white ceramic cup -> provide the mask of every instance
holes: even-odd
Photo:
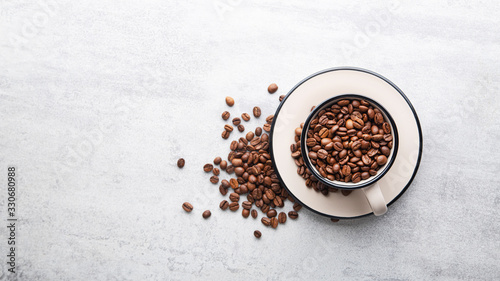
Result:
[[[326,100],[316,107],[309,115],[304,124],[301,137],[301,152],[306,166],[317,179],[323,184],[330,187],[347,190],[361,189],[364,193],[374,214],[379,217],[387,212],[387,203],[382,194],[378,181],[385,175],[392,165],[397,154],[398,146],[398,132],[394,121],[388,112],[377,102],[370,98],[356,94],[345,94],[336,96]],[[393,144],[387,162],[383,167],[379,169],[375,175],[355,183],[349,182],[333,181],[322,176],[311,162],[308,148],[306,144],[307,134],[310,122],[315,118],[322,109],[330,107],[335,103],[344,99],[350,99],[365,100],[371,104],[374,108],[378,108],[381,112],[385,120],[391,125],[391,133],[393,137]]]

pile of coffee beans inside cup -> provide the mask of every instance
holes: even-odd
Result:
[[[206,173],[211,173],[210,182],[218,185],[221,171],[225,171],[229,175],[235,175],[227,179],[220,180],[219,191],[222,196],[229,194],[228,200],[222,200],[219,205],[220,210],[229,210],[235,212],[241,208],[241,213],[243,218],[251,217],[257,220],[259,208],[264,215],[261,219],[261,223],[267,227],[277,228],[279,224],[284,224],[287,219],[287,213],[277,211],[285,206],[286,199],[294,203],[293,210],[288,212],[288,217],[293,220],[298,218],[298,211],[302,208],[287,192],[280,182],[273,168],[269,148],[269,133],[274,116],[269,114],[262,126],[248,132],[230,143],[230,151],[226,160],[218,156],[210,163],[205,164],[202,170]],[[234,117],[231,121],[232,125],[225,124],[221,137],[227,140],[234,131],[233,125],[237,126],[238,130],[243,133],[245,129],[241,121],[248,122],[251,118],[250,114],[242,112],[241,117]],[[262,115],[261,107],[255,106],[252,111],[253,117],[258,118]],[[185,202],[182,208],[187,212],[191,212],[193,208],[192,204]],[[232,113],[224,111],[221,116],[223,120],[228,122]],[[231,107],[235,105],[235,99],[226,96],[226,104]],[[277,84],[271,84],[268,89],[270,95],[278,90]],[[207,209],[202,215],[204,219],[210,217],[211,212]],[[260,238],[262,233],[256,229],[254,233],[255,237]],[[278,100],[283,101],[284,96],[280,96]],[[182,167],[185,162],[182,158],[182,163]]]
[[[349,182],[356,183],[376,175],[378,170],[386,164],[390,155],[393,144],[393,138],[390,125],[385,119],[380,110],[364,99],[342,99],[332,105],[320,110],[307,129],[307,135],[306,144],[309,152],[307,156],[321,176],[333,181]],[[296,172],[306,180],[306,186],[326,195],[330,192],[337,192],[335,188],[327,187],[319,182],[304,164],[304,160],[300,148],[300,139],[304,124],[295,130],[295,143],[291,145],[291,154],[298,168]],[[343,195],[348,195],[350,191],[343,191]]]

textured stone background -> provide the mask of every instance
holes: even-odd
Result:
[[[14,164],[19,170],[18,205],[18,280],[333,280],[401,280],[500,279],[499,162],[500,117],[499,74],[500,43],[498,1],[374,1],[254,1],[236,0],[184,1],[64,1],[60,0],[22,1],[0,0],[0,171],[0,186],[6,186],[6,167]],[[230,110],[235,115],[249,110],[258,103],[267,117],[278,106],[278,97],[307,75],[326,68],[345,65],[356,66],[377,71],[397,84],[408,96],[418,112],[426,141],[420,170],[410,189],[384,216],[334,223],[303,209],[298,220],[288,222],[277,230],[264,229],[259,222],[217,209],[221,196],[202,171],[203,164],[228,152],[228,142],[220,139],[225,95],[232,95],[238,103]],[[0,231],[0,280],[10,280],[5,262],[7,231]],[[0,192],[1,222],[6,220],[6,190]],[[181,204],[188,199],[196,208],[189,216],[181,210]],[[273,81],[281,87],[277,95],[266,94],[266,86]],[[174,165],[178,157],[186,158],[186,167],[181,171]],[[207,222],[201,218],[201,211],[211,208],[213,215]],[[256,240],[252,234],[256,228],[263,232],[262,240]],[[252,129],[260,123],[254,121],[246,126]]]

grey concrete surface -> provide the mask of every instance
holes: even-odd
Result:
[[[189,1],[66,1],[58,0],[20,1],[2,0],[0,10],[0,220],[7,224],[7,167],[14,164],[18,171],[16,276],[7,271],[8,230],[0,230],[0,280],[65,280],[500,280],[499,161],[500,118],[499,71],[500,43],[498,1],[298,1],[255,1],[233,0]],[[260,104],[266,117],[278,106],[278,98],[304,77],[321,69],[346,65],[367,68],[388,77],[406,93],[419,114],[426,143],[420,170],[408,192],[383,216],[334,223],[303,209],[297,221],[290,221],[276,230],[266,229],[259,222],[217,209],[221,196],[202,171],[203,164],[228,153],[228,142],[220,138],[225,95],[237,99],[231,114],[240,114]],[[189,200],[196,207],[190,215],[183,212],[180,205]],[[277,94],[268,95],[265,88],[273,81],[280,86]],[[186,167],[180,171],[175,164],[178,157],[186,158]],[[213,216],[206,221],[200,216],[203,210],[212,209]],[[263,238],[255,240],[253,230],[261,229]],[[246,126],[252,129],[260,123],[254,120]]]

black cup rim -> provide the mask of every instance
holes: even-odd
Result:
[[[375,183],[383,177],[391,168],[397,156],[399,145],[399,137],[396,123],[390,114],[384,107],[374,100],[368,97],[358,94],[351,94],[347,93],[331,97],[321,103],[312,110],[305,121],[301,135],[301,139],[300,144],[302,157],[306,166],[317,179],[323,184],[329,187],[346,190],[353,190],[366,187]],[[332,181],[323,177],[312,164],[308,155],[305,141],[307,138],[307,129],[310,123],[318,113],[328,105],[329,107],[334,100],[348,99],[365,99],[378,108],[386,115],[389,120],[393,134],[393,144],[392,153],[388,163],[387,163],[382,172],[380,172],[366,181],[359,183],[361,184],[348,185],[340,184],[342,182]]]

